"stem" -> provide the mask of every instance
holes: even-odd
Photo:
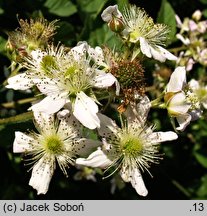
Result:
[[[161,108],[166,108],[165,104],[164,104],[160,102],[163,97],[164,93],[160,93],[162,94],[157,98],[151,101],[151,105],[152,107]]]
[[[20,105],[32,102],[36,100],[36,98],[32,97],[34,98],[19,99],[21,100],[11,102],[3,103],[1,105],[2,107],[7,108],[13,108],[17,105]]]
[[[182,47],[170,48],[167,50],[170,52],[176,53],[183,50],[185,50],[188,48],[186,46],[180,46]]]
[[[25,113],[19,114],[18,115],[6,118],[4,118],[0,119],[0,125],[4,124],[8,124],[17,123],[24,122],[32,119],[33,117],[33,112],[29,112]]]
[[[183,194],[189,198],[191,197],[191,194],[178,182],[174,180],[172,180],[172,182]]]

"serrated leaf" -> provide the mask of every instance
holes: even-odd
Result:
[[[159,23],[163,23],[170,27],[169,39],[168,44],[169,44],[175,39],[176,29],[176,25],[175,12],[171,5],[170,4],[167,0],[162,0],[162,3],[160,9],[158,13],[157,22]]]
[[[71,16],[72,15],[77,12],[77,8],[71,1],[67,0],[47,0],[44,5],[44,6],[48,8],[50,13],[63,17]]]

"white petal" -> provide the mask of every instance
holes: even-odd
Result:
[[[131,182],[132,185],[135,189],[138,194],[142,196],[146,196],[148,193],[147,189],[146,188],[141,174],[139,170],[140,169],[127,169],[126,167],[122,167],[122,170],[121,168],[120,174],[122,178],[125,182]]]
[[[89,46],[88,51],[89,56],[92,58],[97,65],[103,66],[107,68],[108,67],[106,63],[104,61],[104,57],[102,48],[98,46],[96,47],[95,48],[95,49]]]
[[[160,50],[159,51],[162,55],[162,56],[166,57],[164,58],[166,59],[174,61],[178,60],[176,59],[178,58],[167,50],[160,46],[158,46],[156,47]]]
[[[90,129],[94,129],[98,127],[100,127],[100,121],[97,115],[98,109],[98,107],[96,103],[89,97],[83,92],[81,92],[77,94],[74,106],[74,111],[73,113],[76,118],[86,127]]]
[[[181,28],[182,26],[182,22],[177,14],[175,16],[176,22],[178,27]]]
[[[184,92],[180,92],[180,93],[175,94],[170,100],[168,104],[168,109],[167,107],[169,114],[176,116],[177,116],[187,113],[191,105],[187,103],[186,102],[186,97]]]
[[[150,49],[152,56],[155,60],[157,60],[161,62],[165,62],[166,58],[164,54],[163,56],[163,54],[159,49],[155,49],[152,47],[150,47]]]
[[[176,37],[180,40],[181,40],[183,44],[188,45],[190,44],[190,42],[189,38],[185,38],[180,34],[176,34]]]
[[[91,154],[89,156],[87,159],[81,158],[76,159],[76,164],[88,166],[93,167],[105,168],[107,167],[112,163],[103,152],[103,151],[99,149],[95,151]]]
[[[55,98],[51,96],[48,96],[44,98],[44,99],[30,107],[29,110],[31,110],[35,112],[44,112],[48,114],[52,114],[58,111],[66,104],[67,100],[63,98],[64,99],[60,98]]]
[[[19,131],[15,132],[15,137],[13,145],[13,152],[16,153],[22,153],[24,152],[32,149],[32,146],[28,143],[31,143],[35,140],[32,137],[28,136],[21,132],[17,132]]]
[[[106,88],[112,86],[115,82],[116,88],[116,95],[119,95],[120,87],[120,86],[116,78],[110,73],[102,73],[102,74],[95,77],[94,83],[94,87],[101,88]]]
[[[10,88],[16,90],[26,90],[32,87],[34,84],[33,80],[27,76],[25,75],[27,74],[20,74],[16,75],[12,77],[11,77],[6,81],[8,81],[8,85],[6,85],[6,88]]]
[[[32,175],[30,179],[29,184],[31,186],[35,189],[37,190],[37,194],[46,194],[48,190],[51,179],[54,172],[55,166],[54,164],[55,160],[55,158],[53,161],[51,157],[50,159],[52,160],[46,160],[48,159],[43,157],[35,164],[32,171]]]
[[[81,138],[83,139],[78,140],[74,145],[73,147],[78,155],[81,157],[87,157],[92,152],[97,149],[97,147],[101,146],[102,143],[100,141],[96,140]]]
[[[118,132],[119,128],[114,121],[110,118],[102,114],[98,113],[98,116],[100,120],[101,124],[100,123],[100,128],[98,128],[98,132],[100,136],[105,137],[106,139],[108,138],[113,139],[113,138],[115,139]]]
[[[131,102],[130,105],[128,105],[127,109],[124,113],[126,116],[129,124],[133,123],[134,121],[139,120],[140,123],[144,125],[146,125],[145,124],[151,105],[149,98],[146,96],[144,96],[136,95],[136,102]]]
[[[76,45],[78,46],[73,47],[70,51],[72,53],[75,60],[78,61],[80,60],[80,57],[81,59],[83,55],[85,55],[86,50],[87,52],[88,46],[87,42],[83,41],[80,42]]]
[[[132,174],[131,183],[132,185],[135,189],[138,194],[142,196],[146,196],[148,194],[148,190],[147,190],[145,185],[141,174],[139,170],[137,169],[132,170],[135,171]]]
[[[149,44],[147,42],[144,38],[140,37],[140,46],[141,52],[149,58],[153,57],[152,56]]]
[[[172,74],[170,78],[170,80],[167,86],[167,92],[177,92],[182,90],[184,85],[186,84],[186,72],[185,67],[181,67],[181,65],[179,68],[178,66]]]
[[[151,134],[149,138],[151,141],[151,143],[158,143],[168,141],[174,140],[178,138],[178,136],[175,132],[169,131],[165,132],[155,132]]]
[[[56,95],[61,93],[60,90],[60,89],[57,82],[54,80],[49,79],[46,78],[41,81],[42,82],[37,83],[37,86],[41,93],[42,93],[48,96],[53,96],[54,94]]]
[[[190,124],[191,119],[191,115],[187,113],[184,115],[183,115],[176,117],[177,120],[179,124],[179,127],[175,128],[180,131],[184,131],[186,127]]]
[[[54,115],[49,114],[42,112],[33,112],[34,117],[35,121],[35,125],[38,130],[39,128],[39,131],[40,133],[44,131],[46,132],[48,131],[55,130],[54,123]]]
[[[198,89],[199,89],[200,85],[199,87],[199,82],[196,80],[195,79],[191,79],[188,83],[189,87],[194,91]]]
[[[118,18],[121,18],[122,16],[121,12],[119,10],[117,5],[113,5],[115,6],[110,6],[105,9],[102,13],[101,16],[103,20],[103,21],[108,22],[110,22],[112,18],[112,16],[114,16]]]
[[[82,126],[80,122],[76,119],[72,113],[69,113],[69,110],[65,110],[65,109],[62,111],[57,113],[57,115],[60,120],[59,126],[58,128],[58,132],[56,132],[64,138],[62,139],[64,139],[68,138],[68,134],[70,134],[70,138],[75,138],[79,136],[82,129]],[[61,113],[61,117],[60,115]]]

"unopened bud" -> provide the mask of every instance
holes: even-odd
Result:
[[[119,33],[123,31],[125,27],[123,22],[121,18],[119,18],[113,17],[109,23],[108,24],[110,29],[114,32]]]
[[[202,12],[199,10],[197,10],[193,13],[192,17],[195,21],[199,21],[200,20],[202,16]]]

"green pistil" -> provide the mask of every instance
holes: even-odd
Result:
[[[56,135],[52,135],[48,137],[45,140],[45,149],[49,152],[56,155],[61,154],[63,150],[63,143]]]
[[[50,71],[58,68],[55,60],[53,56],[47,55],[43,57],[41,63],[41,67],[45,73],[49,75],[49,73],[50,75],[52,71]]]
[[[70,76],[75,74],[77,70],[77,67],[73,66],[69,67],[66,71],[64,75],[65,75],[65,78],[69,78]]]
[[[128,156],[137,156],[141,154],[143,150],[143,144],[142,140],[141,140],[137,137],[129,136],[131,135],[126,135],[126,137],[124,137],[121,141],[121,145],[124,153]]]

